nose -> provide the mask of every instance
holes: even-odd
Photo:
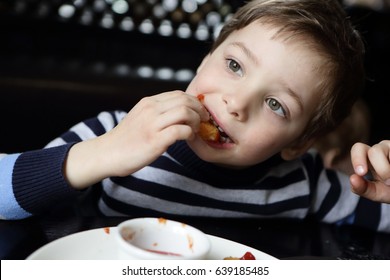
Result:
[[[249,104],[249,99],[244,95],[242,95],[238,93],[233,93],[229,94],[226,94],[222,96],[223,101],[226,106],[226,109],[229,114],[239,121],[243,121],[247,120],[248,116]]]

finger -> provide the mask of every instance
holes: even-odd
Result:
[[[383,142],[380,143],[375,145],[371,147],[371,148],[368,152],[368,157],[373,169],[374,169],[376,174],[380,180],[389,184],[390,174],[389,150],[389,147]]]
[[[195,134],[194,133],[192,129],[187,125],[182,125],[178,124],[176,125],[170,126],[165,129],[159,133],[159,143],[162,144],[164,151],[171,145],[175,143],[176,141],[181,140],[189,140],[193,138]]]
[[[158,130],[163,130],[173,125],[186,125],[190,127],[192,131],[196,131],[195,132],[199,130],[200,121],[201,121],[199,114],[193,110],[186,107],[179,107],[166,112],[159,117]]]
[[[368,145],[361,143],[356,143],[352,146],[351,151],[351,159],[354,170],[357,175],[362,176],[366,175],[368,171],[368,158],[367,154],[370,147]]]
[[[390,203],[390,187],[379,181],[369,181],[355,174],[350,177],[351,190],[355,193],[370,200],[385,203]]]
[[[358,195],[365,197],[367,197],[367,195],[370,195],[370,190],[368,190],[368,181],[367,181],[362,177],[355,174],[354,174],[350,176],[350,178],[351,190]]]
[[[183,91],[179,90],[172,90],[174,91],[169,91],[161,93],[152,96],[150,97],[157,99],[155,100],[161,102],[174,98],[176,98],[185,94]]]
[[[189,108],[193,110],[199,114],[201,120],[207,121],[209,119],[209,115],[207,111],[201,103],[196,97],[186,94],[181,91],[173,91],[165,93],[160,96],[156,96],[156,102],[159,103],[159,107],[160,113],[164,113],[171,110],[175,108],[184,107]]]

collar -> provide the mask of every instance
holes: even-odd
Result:
[[[259,180],[261,178],[273,167],[284,161],[278,154],[256,165],[242,169],[234,169],[226,167],[222,167],[212,163],[204,161],[197,156],[191,149],[185,141],[178,141],[167,149],[168,154],[181,164],[192,177],[203,181],[204,180],[213,184],[214,185],[240,185],[249,184]]]

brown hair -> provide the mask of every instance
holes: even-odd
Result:
[[[323,82],[319,93],[321,97],[320,103],[300,140],[302,141],[325,134],[337,126],[349,113],[352,107],[364,85],[365,76],[363,63],[364,45],[359,34],[353,27],[344,10],[337,0],[254,0],[241,7],[229,21],[225,24],[213,45],[211,51],[212,52],[233,32],[243,28],[253,22],[258,21],[265,24],[270,24],[279,28],[277,35],[288,35],[287,39],[297,36],[310,48],[315,48],[325,59],[325,65],[318,73],[323,76]]]

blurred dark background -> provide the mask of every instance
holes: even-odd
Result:
[[[37,0],[0,0],[0,152],[10,153],[40,148],[75,124],[104,110],[122,109],[128,111],[141,97],[175,89],[184,89],[193,76],[200,61],[206,55],[213,40],[221,26],[244,1],[223,0]],[[387,5],[379,7],[348,5],[346,9],[364,36],[367,46],[366,66],[369,78],[363,97],[371,111],[372,118],[371,143],[390,138],[390,126],[389,121],[390,93],[387,84],[390,80],[390,14]]]

